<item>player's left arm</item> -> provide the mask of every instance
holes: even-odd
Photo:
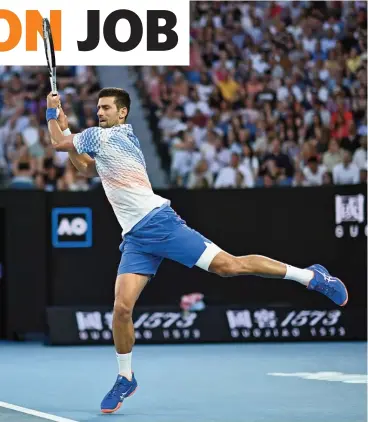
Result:
[[[76,150],[73,141],[74,135],[72,134],[65,136],[62,131],[57,120],[58,116],[58,111],[60,104],[60,95],[53,96],[51,92],[47,97],[47,108],[46,117],[48,124],[48,128],[50,135],[52,144],[54,148],[58,151],[63,151],[68,152]]]

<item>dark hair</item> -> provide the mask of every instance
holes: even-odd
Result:
[[[120,88],[103,88],[99,93],[98,97],[99,99],[105,97],[115,97],[115,101],[114,102],[116,105],[118,109],[125,107],[127,108],[127,113],[126,118],[127,118],[130,110],[130,106],[131,102],[130,97],[128,92]]]
[[[317,163],[318,165],[318,158],[316,156],[312,156],[308,158],[307,163]]]
[[[248,147],[249,151],[250,151],[249,157],[251,160],[254,156],[254,152],[252,147],[249,142],[247,142],[243,145],[243,149],[244,147]]]

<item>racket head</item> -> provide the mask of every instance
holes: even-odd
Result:
[[[50,23],[47,18],[43,18],[43,35],[45,54],[46,56],[49,75],[51,88],[53,95],[57,95],[56,72],[56,65],[54,45],[52,35]]]

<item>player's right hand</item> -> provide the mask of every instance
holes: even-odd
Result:
[[[60,104],[60,96],[58,95],[53,95],[51,91],[47,97],[47,108],[58,108],[58,107]]]
[[[68,119],[60,105],[59,110],[59,115],[57,120],[59,124],[61,130],[63,131],[67,129],[68,127]]]

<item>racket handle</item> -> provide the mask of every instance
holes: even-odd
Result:
[[[52,77],[50,77],[50,83],[53,97],[54,95],[55,97],[58,93],[56,85],[56,83]]]

